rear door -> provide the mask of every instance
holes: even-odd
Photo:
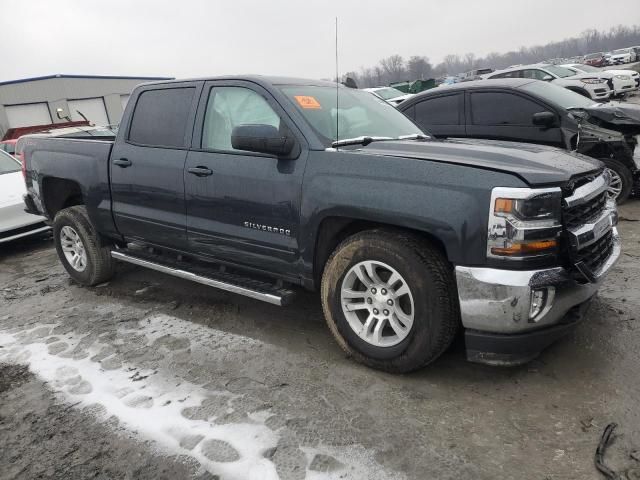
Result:
[[[509,91],[499,90],[477,90],[467,91],[466,110],[466,128],[467,136],[473,138],[516,141],[563,147],[561,128],[559,128],[559,119],[556,127],[547,128],[534,125],[532,119],[535,113],[553,110],[545,105],[527,96]]]
[[[187,219],[189,250],[231,264],[249,266],[285,276],[295,274],[296,261],[299,257],[298,236],[302,179],[307,153],[304,139],[286,113],[269,92],[252,82],[240,81],[214,81],[206,83],[196,121],[196,133],[186,162],[185,175]],[[278,158],[274,156],[237,150],[231,146],[231,134],[234,127],[242,124],[267,124],[295,136],[301,148],[299,156],[295,159]]]
[[[125,130],[113,147],[110,169],[113,212],[115,223],[120,233],[130,240],[140,240],[160,246],[181,249],[187,248],[186,231],[186,219],[183,172],[193,128],[193,124],[201,83],[173,83],[149,87],[131,100],[136,104],[127,106],[132,113],[125,116],[125,123],[120,127]]]
[[[464,92],[460,92],[443,95],[434,96],[430,96],[421,101],[416,103],[405,112],[412,119],[427,132],[437,137],[465,137],[464,114]]]

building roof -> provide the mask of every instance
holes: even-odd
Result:
[[[13,80],[0,82],[0,86],[5,85],[24,83],[42,80],[45,80],[59,78],[84,79],[107,79],[130,80],[158,81],[165,80],[173,80],[173,77],[160,77],[138,76],[132,76],[86,75],[64,74],[54,74],[50,75]]]

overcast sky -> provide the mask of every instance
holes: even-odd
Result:
[[[507,0],[372,1],[326,0],[110,0],[98,2],[87,0],[0,0],[4,10],[0,17],[1,61],[0,81],[57,73],[78,74],[167,76],[183,77],[243,73],[279,74],[315,78],[331,77],[334,70],[334,18],[339,17],[340,71],[344,72],[375,64],[383,57],[397,53],[403,56],[427,55],[435,65],[447,54],[472,52],[479,56],[494,51],[501,52],[574,36],[589,28],[607,29],[613,25],[640,23],[638,0]]]

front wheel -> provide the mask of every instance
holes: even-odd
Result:
[[[89,286],[98,284],[107,281],[113,274],[113,261],[110,254],[110,248],[102,243],[90,221],[84,206],[74,206],[59,211],[54,218],[53,227],[54,242],[58,256],[70,276],[78,283]]]
[[[610,176],[609,195],[619,204],[625,203],[632,191],[634,182],[633,175],[628,167],[618,160],[611,158],[600,159],[604,164]]]
[[[458,329],[459,319],[456,289],[451,267],[438,249],[427,241],[407,233],[383,230],[371,230],[356,234],[342,242],[333,253],[326,264],[321,287],[323,309],[328,326],[341,347],[358,361],[371,367],[394,373],[404,373],[423,367],[437,358],[449,347]]]

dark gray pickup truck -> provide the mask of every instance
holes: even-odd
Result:
[[[462,328],[469,360],[500,365],[523,363],[575,326],[620,253],[615,205],[607,196],[608,175],[599,161],[549,147],[473,140],[434,141],[397,110],[371,94],[322,82],[286,78],[227,77],[146,84],[133,91],[115,140],[29,138],[25,151],[28,212],[43,214],[52,222],[58,256],[72,278],[83,285],[95,285],[111,277],[117,259],[282,306],[292,300],[297,286],[320,291],[327,324],[341,347],[358,361],[386,371],[405,372],[422,367],[442,355]]]

